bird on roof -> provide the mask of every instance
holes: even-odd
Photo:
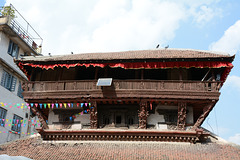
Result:
[[[160,45],[159,44],[155,47],[158,48],[159,48]]]
[[[168,45],[164,47],[166,48],[165,49],[169,48],[169,45]]]

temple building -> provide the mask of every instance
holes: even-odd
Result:
[[[146,50],[100,53],[77,54],[53,56],[30,56],[17,60],[16,63],[21,70],[25,73],[29,80],[23,83],[23,95],[26,102],[31,106],[31,110],[37,115],[42,125],[38,130],[44,140],[128,140],[137,141],[141,140],[148,141],[169,141],[190,142],[203,141],[211,134],[200,127],[219,99],[220,94],[220,90],[233,66],[232,63],[234,56],[214,52],[197,50],[183,49],[155,49],[153,50]]]

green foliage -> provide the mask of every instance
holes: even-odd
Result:
[[[13,18],[15,18],[15,10],[10,7],[12,6],[4,6],[1,10],[0,8],[0,12],[2,16],[8,16],[8,15],[12,17]]]

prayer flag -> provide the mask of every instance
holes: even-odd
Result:
[[[40,102],[39,106],[40,104],[40,109],[42,109],[42,104]]]

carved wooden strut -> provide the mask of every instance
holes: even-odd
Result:
[[[147,118],[149,114],[148,115],[147,106],[147,102],[145,101],[141,102],[140,103],[140,110],[138,114],[139,118],[139,129],[146,129],[147,125]]]
[[[97,111],[97,104],[94,100],[94,102],[91,102],[91,106],[90,110],[91,108],[90,113],[90,123],[91,129],[97,129],[98,120]]]
[[[47,122],[46,124],[46,119],[44,119],[44,117],[40,111],[38,111],[38,109],[34,106],[32,107],[31,108],[32,112],[36,115],[37,115],[38,118],[43,127],[43,129],[49,129]]]
[[[215,104],[216,103],[211,103],[209,104],[203,108],[203,112],[199,117],[195,123],[192,129],[192,130],[196,130],[203,122],[213,108]]]
[[[177,126],[178,130],[185,130],[186,120],[186,115],[187,117],[186,112],[187,108],[186,105],[187,107],[186,103],[182,102],[180,103],[178,103],[178,117]]]

